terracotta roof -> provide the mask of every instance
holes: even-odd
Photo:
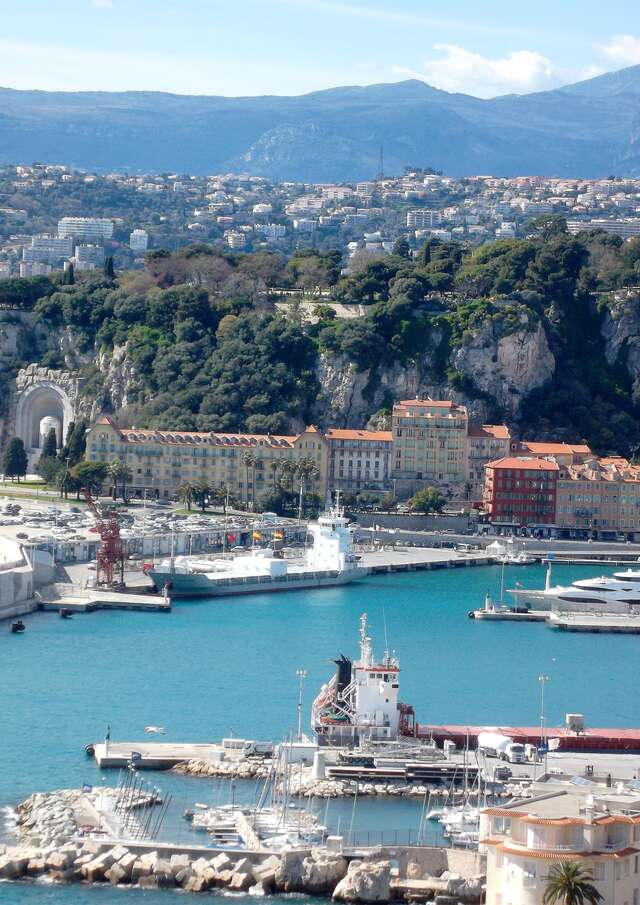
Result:
[[[413,400],[404,400],[395,402],[393,408],[419,407],[430,408],[440,408],[458,411],[462,412],[466,412],[466,407],[453,401],[447,400],[429,400],[415,399]]]
[[[235,434],[200,432],[145,430],[137,429],[121,429],[119,432],[125,442],[131,443],[152,441],[156,442],[179,445],[199,445],[204,443],[225,447],[257,448],[263,446],[274,448],[283,447],[292,448],[298,436],[246,434]]]
[[[486,464],[486,468],[503,469],[512,469],[534,471],[559,471],[559,467],[557,462],[551,460],[535,457],[505,457]]]
[[[345,429],[329,428],[326,432],[327,439],[347,439],[371,441],[381,441],[392,442],[393,436],[392,431],[374,431],[355,429]]]
[[[469,437],[479,438],[483,437],[509,440],[511,437],[509,429],[506,425],[474,425],[469,427],[468,432]]]
[[[591,450],[587,445],[581,444],[574,444],[547,442],[522,441],[522,446],[526,448],[530,451],[538,455],[585,454],[590,456]]]

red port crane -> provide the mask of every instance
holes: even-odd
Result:
[[[126,557],[120,533],[119,523],[117,514],[113,512],[103,517],[97,507],[89,488],[85,487],[83,492],[88,507],[94,517],[96,528],[101,540],[96,556],[96,582],[98,586],[111,586],[115,584],[124,585],[124,565]]]

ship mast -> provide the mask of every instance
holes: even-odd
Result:
[[[372,663],[372,650],[371,639],[367,634],[367,613],[363,613],[360,619],[360,666],[364,669],[369,669]]]

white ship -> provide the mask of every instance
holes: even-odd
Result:
[[[364,572],[359,566],[359,557],[353,551],[353,533],[342,509],[337,505],[307,527],[313,542],[306,551],[304,560],[298,563],[290,563],[272,549],[259,549],[226,559],[183,556],[169,557],[151,568],[147,573],[159,591],[173,598],[211,597],[337,586],[351,582]]]
[[[335,662],[337,667],[336,672],[329,682],[323,685],[312,706],[312,725],[320,745],[356,745],[371,741],[392,741],[403,735],[410,735],[410,723],[413,718],[412,708],[399,702],[399,677],[400,669],[398,659],[386,650],[382,659],[376,660],[373,655],[371,638],[367,635],[367,613],[360,619],[360,658],[355,662],[342,655]]]
[[[629,614],[640,613],[640,571],[630,569],[615,573],[611,576],[603,576],[574,581],[570,586],[551,585],[551,567],[548,566],[545,587],[541,589],[516,588],[508,591],[516,600],[519,606],[526,606],[539,611],[572,612],[595,612]]]

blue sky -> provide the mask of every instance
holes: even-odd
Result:
[[[222,95],[296,94],[339,85],[397,81],[415,76],[443,89],[488,97],[510,92],[522,93],[548,88],[640,62],[640,3],[636,0],[538,0],[534,3],[520,0],[455,0],[449,4],[422,0],[252,0],[42,0],[29,0],[28,5],[3,3],[0,36],[0,86],[57,90],[115,90],[138,89]]]

